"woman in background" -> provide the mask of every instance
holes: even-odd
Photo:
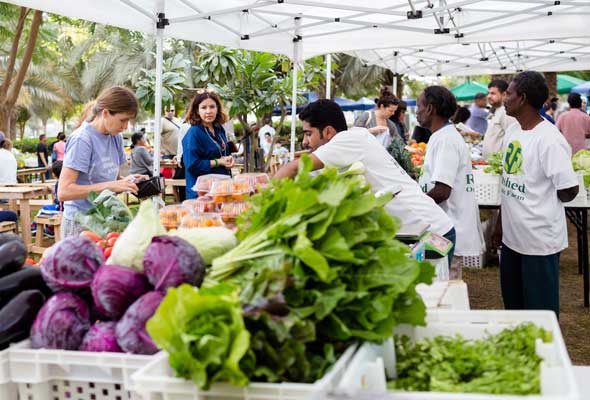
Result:
[[[382,88],[380,97],[375,100],[377,105],[376,109],[361,114],[354,122],[354,126],[367,128],[369,132],[373,134],[382,145],[386,148],[390,146],[395,138],[401,138],[394,123],[390,119],[394,114],[400,101],[390,92],[388,88]]]

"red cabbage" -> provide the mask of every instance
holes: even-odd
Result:
[[[41,265],[41,273],[48,286],[54,291],[75,290],[89,287],[93,278],[94,274],[100,265],[104,263],[104,257],[100,248],[91,240],[85,237],[70,237],[62,240],[55,244],[48,250],[43,259]]]
[[[157,291],[153,291],[145,294],[130,306],[116,326],[116,331],[117,341],[119,345],[125,352],[150,355],[155,353],[159,350],[156,345],[149,335],[146,330],[146,323],[153,315],[164,297],[162,293]]]
[[[78,350],[83,339],[90,326],[89,317],[89,310],[87,304],[78,296],[72,293],[65,292],[55,294],[45,303],[37,315],[31,329],[31,344],[33,348],[42,348],[72,350]]]
[[[112,265],[103,265],[97,271],[91,284],[92,295],[94,303],[98,312],[108,318],[114,320],[118,320],[125,312],[131,304],[141,296],[151,290],[150,286],[145,275],[132,269],[120,266]]]
[[[81,351],[102,352],[123,352],[117,342],[115,330],[116,326],[116,322],[97,322],[90,328],[84,337],[80,349]]]
[[[144,255],[143,264],[144,271],[150,283],[154,286],[156,290],[164,292],[171,287],[177,287],[183,283],[187,283],[195,286],[200,287],[205,275],[205,265],[203,259],[194,246],[182,238],[174,236],[157,236],[153,238]]]

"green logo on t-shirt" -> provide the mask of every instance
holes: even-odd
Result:
[[[522,146],[519,141],[515,140],[509,144],[505,154],[504,162],[503,167],[507,174],[521,174],[522,172],[523,157],[522,154]]]

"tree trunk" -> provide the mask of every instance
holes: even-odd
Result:
[[[557,73],[555,72],[544,72],[545,79],[546,79],[549,90],[549,99],[555,96],[557,96]]]
[[[42,12],[37,10],[34,14],[31,26],[27,44],[17,75],[13,84],[8,77],[12,75],[13,71],[7,70],[5,82],[0,89],[0,99],[4,99],[0,103],[0,129],[9,134],[13,132],[10,128],[12,111],[17,100],[29,66],[32,58],[40,26],[42,22]],[[20,35],[22,32],[22,27],[20,27],[21,33],[16,32],[9,58],[9,66],[17,56],[18,50],[18,41],[14,42],[16,39],[20,39]],[[21,18],[19,18],[19,25],[24,12],[24,18],[26,18],[27,9],[21,9]]]

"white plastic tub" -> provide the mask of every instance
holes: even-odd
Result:
[[[10,347],[9,352],[11,379],[18,387],[18,393],[21,400],[60,400],[64,399],[87,400],[116,400],[141,399],[134,390],[130,375],[147,364],[154,356],[135,355],[122,353],[103,353],[41,349],[30,349],[30,341],[26,340]]]
[[[477,201],[479,205],[500,205],[501,189],[501,175],[485,173],[481,170],[473,170],[475,189]]]
[[[4,400],[13,399],[17,399],[17,394],[16,385],[11,382],[11,378],[9,366],[9,350],[4,350],[0,352],[0,399]]]
[[[245,387],[238,387],[227,384],[214,384],[209,391],[200,391],[193,382],[176,377],[168,362],[168,354],[164,352],[159,353],[149,364],[135,373],[132,378],[137,385],[137,389],[144,400],[209,400],[213,399],[236,400],[301,400],[308,399],[318,393],[331,390],[336,387],[357,347],[352,345],[342,355],[324,377],[312,384],[292,383],[252,383]]]
[[[395,377],[395,356],[393,338],[380,345],[365,342],[354,356],[339,385],[339,389],[343,394],[347,393],[351,398],[355,398],[354,393],[361,393],[365,390],[382,393],[381,399],[427,400],[533,400],[579,400],[578,390],[572,367],[555,314],[549,311],[514,311],[492,310],[466,311],[440,310],[428,310],[426,327],[399,326],[395,330],[396,334],[406,335],[415,340],[442,335],[451,336],[460,334],[467,339],[478,339],[490,334],[496,334],[504,329],[513,327],[524,322],[532,322],[552,332],[553,342],[548,344],[538,340],[536,344],[537,354],[544,359],[541,364],[541,395],[524,396],[430,392],[401,392],[387,391],[386,386],[387,376]]]

